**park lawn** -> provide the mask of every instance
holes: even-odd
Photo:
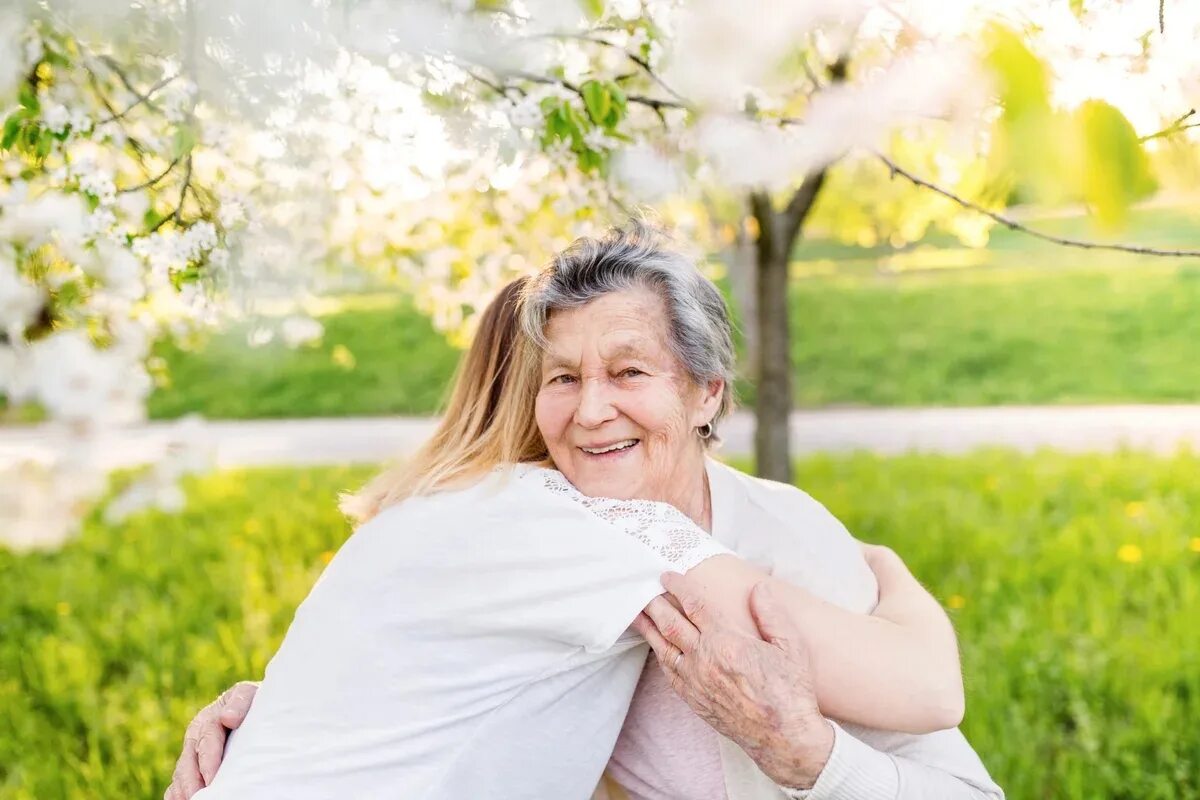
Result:
[[[792,342],[797,403],[805,408],[846,404],[880,406],[1185,402],[1200,400],[1200,267],[1157,263],[1134,270],[1119,268],[1058,271],[1012,267],[899,277],[841,277],[794,284],[792,292],[794,328]]]
[[[796,400],[802,408],[841,405],[895,406],[1045,403],[1191,402],[1200,399],[1200,263],[1155,261],[1137,266],[1063,267],[1023,266],[1007,254],[1001,266],[891,274],[844,265],[825,275],[798,275],[791,287]],[[167,343],[158,348],[169,367],[171,387],[154,393],[149,404],[152,417],[167,418],[195,411],[214,418],[420,414],[436,412],[459,354],[405,299],[386,300],[364,308],[351,307],[322,317],[327,333],[319,346],[290,350],[277,342],[260,349],[248,349],[244,329],[219,335],[198,352],[185,352]],[[737,386],[743,404],[753,404],[753,384],[745,379]]]
[[[1126,798],[1178,800],[1200,796],[1200,637],[1194,635],[1200,604],[1200,456],[1184,453],[1165,459],[1127,452],[1111,456],[1024,455],[984,450],[971,456],[821,457],[799,463],[800,482],[862,538],[895,547],[951,613],[959,632],[968,692],[967,734],[1012,800]],[[0,799],[161,798],[187,719],[235,679],[260,676],[297,605],[349,530],[334,508],[335,493],[361,484],[366,470],[327,469],[233,471],[190,480],[188,508],[176,517],[149,511],[116,528],[90,521],[81,538],[58,553],[20,557],[0,552]]]
[[[184,350],[171,341],[157,344],[155,353],[165,361],[168,385],[150,395],[147,412],[154,418],[173,418],[196,412],[208,417],[236,419],[433,413],[439,406],[460,354],[405,297],[349,297],[345,309],[319,317],[326,330],[321,342],[292,349],[277,340],[256,349],[247,346],[247,329],[242,325],[209,338],[200,348]]]
[[[961,405],[1041,403],[1195,402],[1200,392],[1200,259],[1167,259],[1059,247],[1002,228],[994,231],[986,249],[966,249],[938,234],[905,251],[852,247],[820,239],[799,244],[790,295],[796,403],[799,407]],[[213,418],[244,418],[434,413],[443,397],[459,354],[404,297],[347,297],[345,307],[322,316],[327,333],[319,345],[290,350],[277,342],[257,350],[247,347],[244,327],[220,334],[193,352],[167,342],[158,346],[170,383],[149,398],[150,416],[169,419],[194,411]],[[1200,218],[1187,209],[1136,210],[1122,238],[1164,248],[1200,248]],[[1083,217],[1065,217],[1031,222],[1048,233],[1087,239],[1102,238]],[[753,382],[741,379],[737,388],[743,404],[754,403]]]

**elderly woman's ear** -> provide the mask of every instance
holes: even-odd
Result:
[[[707,424],[711,426],[720,410],[725,389],[725,383],[723,379],[716,378],[709,381],[701,387],[701,399],[694,412],[691,424],[693,428],[699,429]]]

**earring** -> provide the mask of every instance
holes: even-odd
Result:
[[[697,432],[700,438],[704,440],[707,440],[711,438],[713,434],[713,427],[711,422],[708,422],[697,428]]]

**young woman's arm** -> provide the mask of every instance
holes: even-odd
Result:
[[[864,555],[879,583],[879,602],[872,614],[858,614],[828,603],[804,589],[772,576],[735,556],[715,556],[692,568],[687,576],[705,587],[705,595],[714,611],[726,617],[733,626],[757,636],[747,603],[753,585],[768,579],[804,632],[811,652],[818,703],[824,715],[874,728],[914,733],[925,733],[957,726],[963,717],[965,701],[956,638],[950,621],[935,599],[918,583],[895,553],[883,547],[864,546]]]

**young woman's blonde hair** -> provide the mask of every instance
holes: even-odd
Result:
[[[520,331],[519,310],[524,278],[509,283],[483,312],[473,343],[459,364],[445,412],[433,436],[411,457],[383,472],[355,494],[343,496],[340,509],[354,521],[364,523],[386,507],[412,496],[424,495],[474,482],[500,464],[543,460],[548,456],[532,410],[538,393],[537,350]]]

